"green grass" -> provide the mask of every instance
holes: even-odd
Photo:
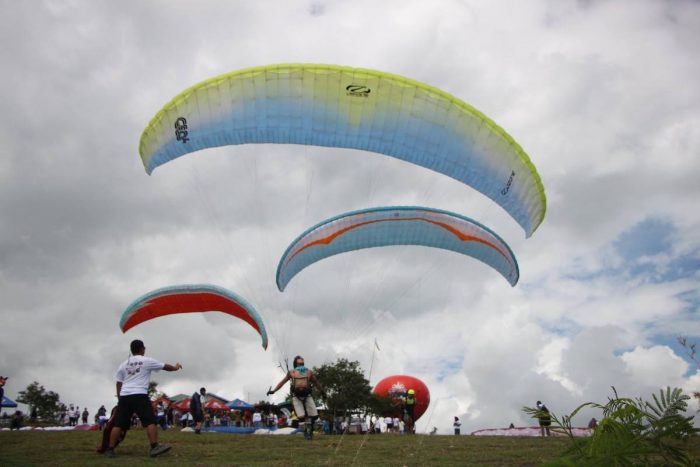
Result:
[[[306,441],[300,435],[286,436],[225,434],[221,433],[205,433],[198,435],[171,430],[159,433],[160,441],[173,446],[171,451],[156,459],[148,458],[148,446],[145,430],[137,429],[130,432],[123,444],[117,448],[117,459],[108,459],[96,453],[95,449],[101,438],[101,432],[0,432],[0,466],[52,465],[174,465],[178,464],[198,466],[218,465],[267,466],[311,466],[315,465],[342,466],[356,465],[407,466],[440,465],[534,466],[555,459],[568,445],[568,440],[561,438],[531,438],[415,435],[411,436],[390,435],[366,436],[355,435],[333,436],[317,435],[313,441]],[[700,456],[700,439],[696,438],[691,441],[691,451]]]

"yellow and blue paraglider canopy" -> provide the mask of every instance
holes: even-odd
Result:
[[[292,278],[302,270],[316,262],[337,254],[368,248],[398,245],[418,245],[449,250],[475,258],[492,267],[507,279],[513,287],[519,279],[518,263],[510,248],[496,233],[472,219],[450,212],[431,208],[398,206],[365,209],[342,214],[323,221],[301,234],[289,245],[278,264],[276,279],[279,290],[283,291]]]
[[[300,64],[281,64],[245,69],[209,79],[187,89],[173,99],[156,114],[142,134],[139,151],[147,173],[169,161],[191,152],[218,146],[258,143],[282,143],[358,149],[388,155],[444,174],[472,187],[496,202],[514,218],[529,237],[543,220],[546,209],[546,198],[540,177],[527,154],[507,132],[478,110],[444,91],[404,77],[379,71],[330,65]]]

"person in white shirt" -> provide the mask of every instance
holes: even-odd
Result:
[[[110,434],[109,448],[104,452],[107,457],[115,457],[114,449],[120,437],[122,430],[128,430],[131,424],[131,418],[133,413],[137,414],[146,430],[150,445],[150,456],[155,457],[170,450],[170,446],[158,444],[156,420],[148,393],[148,387],[150,382],[151,372],[163,370],[168,371],[177,371],[183,367],[179,362],[174,365],[163,363],[149,357],[145,357],[145,346],[141,340],[135,340],[130,343],[131,356],[119,366],[115,376],[118,401],[115,425]]]
[[[252,419],[254,428],[258,429],[262,427],[262,418],[261,414],[257,410],[253,415]]]
[[[384,428],[382,431],[389,433],[392,432],[393,426],[393,418],[389,416],[388,416],[384,418]]]
[[[160,402],[157,406],[157,410],[156,414],[157,418],[157,424],[161,426],[161,428],[165,431],[168,427],[166,417],[166,410],[163,402]]]

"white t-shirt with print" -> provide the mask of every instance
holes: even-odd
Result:
[[[120,395],[148,394],[148,387],[152,371],[160,371],[166,365],[152,358],[139,355],[130,357],[120,365],[115,375],[116,381],[122,383]]]

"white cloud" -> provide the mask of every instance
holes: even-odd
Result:
[[[667,345],[679,333],[700,340],[697,306],[699,215],[697,210],[700,95],[697,43],[700,19],[698,2],[462,2],[360,2],[198,2],[196,9],[188,2],[12,2],[0,18],[0,58],[6,71],[0,79],[0,292],[3,298],[0,373],[11,375],[5,393],[11,397],[35,380],[91,411],[114,400],[113,370],[126,355],[130,338],[143,337],[153,357],[184,363],[185,371],[156,377],[167,393],[192,392],[201,385],[224,396],[257,400],[282,376],[277,363],[302,353],[313,366],[341,357],[359,360],[374,384],[385,375],[407,372],[426,381],[434,401],[418,428],[450,433],[453,415],[462,417],[465,430],[530,423],[520,409],[542,399],[558,414],[589,400],[604,402],[612,385],[626,395],[647,397],[666,384],[697,390],[698,374],[687,375],[682,349]],[[171,162],[147,177],[138,156],[139,133],[159,108],[179,91],[206,78],[245,67],[280,62],[334,63],[385,70],[429,83],[474,105],[506,129],[530,155],[547,189],[548,213],[540,229],[529,239],[497,205],[453,180],[390,158],[349,150],[261,145],[207,150]],[[306,269],[280,294],[273,283],[277,260],[291,240],[309,226],[342,211],[389,204],[424,204],[465,214],[494,229],[510,244],[520,264],[521,281],[514,289],[481,263],[430,249],[408,248],[340,255]],[[258,307],[272,337],[269,351],[261,351],[258,336],[244,325],[219,315],[163,318],[121,335],[117,325],[121,312],[135,298],[156,287],[185,282],[209,282],[235,290]],[[669,251],[638,258],[625,258],[615,243],[647,219],[664,219],[671,227]],[[585,411],[575,423],[585,424],[592,414]],[[371,355],[375,337],[382,350]]]
[[[625,362],[626,366],[625,370],[630,376],[643,385],[650,387],[663,387],[667,386],[678,387],[682,385],[684,375],[688,368],[688,363],[678,356],[668,346],[653,346],[648,348],[640,347],[635,347],[632,351],[622,354],[620,358]]]

